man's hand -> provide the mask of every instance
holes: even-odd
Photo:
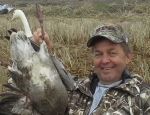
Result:
[[[42,32],[41,28],[38,28],[33,34],[32,41],[38,44],[39,46],[44,40],[47,45],[49,51],[49,53],[52,48],[52,44],[47,33],[45,31],[44,34],[44,38],[42,41]]]

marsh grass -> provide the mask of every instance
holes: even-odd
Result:
[[[91,17],[91,13],[89,17],[82,16],[84,17],[77,18],[76,13],[74,18],[73,15],[71,18],[67,16],[61,15],[54,16],[50,16],[46,10],[50,10],[50,11],[54,10],[52,6],[47,7],[42,6],[42,12],[48,15],[44,15],[44,27],[49,35],[51,40],[54,45],[52,51],[59,59],[64,65],[71,74],[75,76],[82,77],[88,76],[89,72],[93,70],[92,65],[90,48],[89,50],[86,46],[86,43],[89,37],[93,30],[98,24],[105,23],[119,23],[126,30],[130,37],[129,41],[130,45],[134,52],[134,56],[132,61],[129,66],[132,72],[140,74],[144,79],[145,81],[150,82],[150,53],[150,22],[148,13],[144,12],[143,14],[138,14],[133,11],[127,11],[123,12],[119,11],[115,13],[107,13],[100,12],[95,15]],[[9,42],[3,36],[8,35],[7,30],[11,28],[15,28],[18,30],[23,30],[22,22],[18,20],[11,22],[10,21],[12,14],[7,14],[9,15],[0,16],[1,20],[0,21],[0,37],[1,35],[0,44],[0,59],[11,63],[11,60],[9,50]],[[30,25],[32,31],[39,27],[37,20],[33,14],[34,12],[34,8],[30,6],[29,10],[22,8],[25,12]],[[7,68],[0,66],[0,84],[5,83],[7,78]],[[85,5],[82,9],[87,8]],[[61,6],[54,6],[58,8]],[[84,4],[88,6],[90,4]]]

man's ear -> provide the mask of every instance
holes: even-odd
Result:
[[[127,56],[126,64],[129,64],[127,63],[131,62],[131,60],[133,56],[133,52],[132,51],[128,53]]]

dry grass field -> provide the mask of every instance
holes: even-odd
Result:
[[[107,7],[100,5],[99,7],[89,2],[83,2],[82,5],[74,6],[73,4],[49,6],[41,6],[44,17],[44,27],[47,32],[48,33],[53,44],[54,45],[52,51],[62,62],[70,73],[75,76],[82,77],[87,76],[92,69],[91,55],[90,50],[86,47],[86,43],[89,38],[89,36],[97,25],[103,23],[117,23],[121,25],[126,30],[130,37],[129,41],[130,45],[134,52],[133,60],[129,66],[132,72],[140,74],[144,79],[145,81],[150,82],[150,8],[150,4],[134,4],[131,10],[126,10],[124,5],[121,6],[122,9],[116,9],[116,4],[110,4],[111,8],[116,12],[111,12],[111,10],[106,11]],[[15,28],[18,30],[23,30],[22,24],[20,20],[17,20],[13,22],[9,22],[12,17],[12,13],[4,15],[0,15],[0,60],[7,61],[11,66],[11,59],[9,51],[9,42],[3,36],[8,35],[7,30],[11,28]],[[22,9],[25,13],[29,22],[32,31],[33,31],[40,26],[37,20],[34,15],[35,5],[29,5],[26,7],[16,7]],[[6,82],[8,77],[7,68],[0,66],[0,85]]]

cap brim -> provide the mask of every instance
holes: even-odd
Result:
[[[87,45],[87,47],[91,47],[96,43],[103,39],[108,39],[113,42],[116,43],[120,43],[122,41],[119,42],[111,39],[109,38],[113,38],[111,36],[107,37],[103,35],[104,36],[100,35],[97,35],[92,37],[88,40]]]

